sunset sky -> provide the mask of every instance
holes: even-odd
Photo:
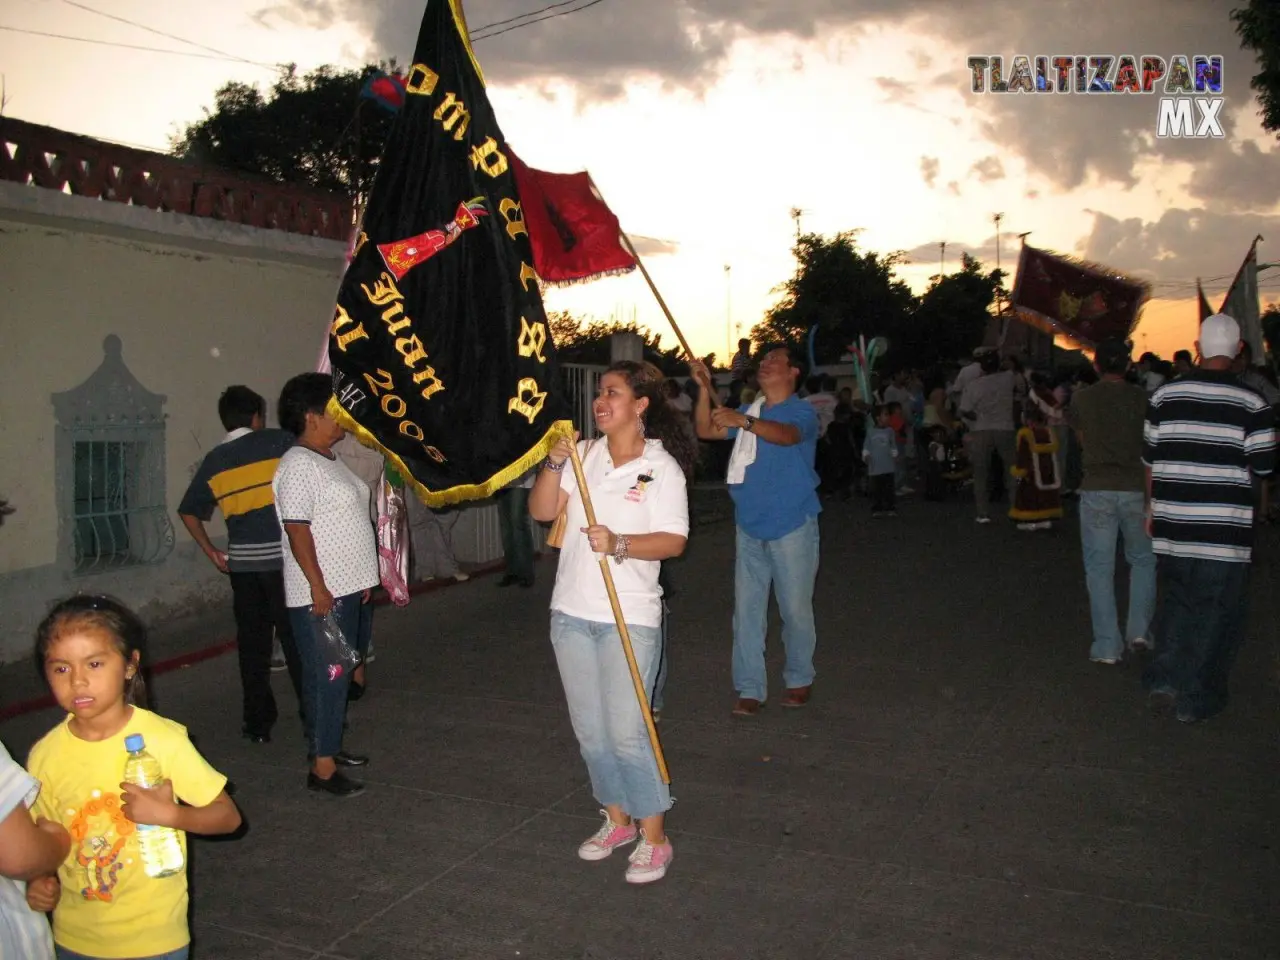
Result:
[[[547,12],[575,11],[475,43],[505,135],[531,165],[552,170],[588,169],[629,232],[670,242],[674,251],[645,261],[697,351],[718,353],[759,320],[794,267],[792,207],[803,210],[802,229],[824,233],[859,227],[867,249],[907,251],[912,262],[901,274],[918,291],[938,269],[941,240],[950,271],[966,250],[995,266],[993,213],[1002,212],[1003,265],[1015,263],[1019,234],[1030,231],[1029,242],[1102,262],[1152,281],[1155,294],[1137,334],[1138,346],[1168,355],[1194,338],[1194,281],[1200,276],[1215,309],[1256,233],[1262,262],[1280,262],[1280,154],[1275,137],[1262,131],[1248,83],[1256,64],[1239,46],[1224,0],[1134,0],[1126,4],[1037,0],[998,6],[966,0],[571,0]],[[274,63],[358,65],[381,58],[409,62],[425,0],[0,0],[0,26],[107,42],[91,44],[0,29],[6,115],[161,151],[184,123],[199,118],[221,84],[232,79],[269,86]],[[978,96],[969,92],[970,55],[1033,55],[1082,54],[1218,54],[1224,58],[1226,140],[1155,140],[1157,96]],[[598,318],[635,319],[661,333],[667,326],[638,274],[549,293],[548,306]],[[472,30],[552,5],[550,0],[472,0],[464,5]],[[1261,275],[1263,305],[1280,299],[1280,266]],[[178,56],[118,46],[128,44],[202,55]],[[93,12],[137,22],[167,37]]]

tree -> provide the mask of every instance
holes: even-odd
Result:
[[[287,65],[266,95],[255,86],[230,81],[217,91],[213,109],[206,108],[203,120],[190,124],[171,144],[174,155],[274,181],[312,187],[357,198],[368,193],[394,117],[359,94],[370,75],[395,65],[368,65],[361,69],[343,70],[325,65],[299,77],[295,65]]]
[[[1280,5],[1274,0],[1249,0],[1246,6],[1232,11],[1231,18],[1235,23],[1242,47],[1252,49],[1262,70],[1251,78],[1250,86],[1256,92],[1264,129],[1276,133],[1280,139]]]
[[[894,269],[906,260],[900,252],[885,255],[857,250],[857,231],[849,230],[828,238],[815,234],[800,235],[794,247],[797,263],[795,274],[779,288],[784,296],[751,331],[751,339],[759,346],[770,342],[805,343],[811,328],[816,326],[814,354],[820,363],[835,362],[848,344],[859,336],[888,335],[912,310],[916,301],[907,284],[894,275]]]
[[[1001,282],[1003,272],[996,269],[984,274],[981,262],[965,253],[960,271],[937,278],[921,299],[914,313],[900,322],[890,335],[890,353],[886,365],[928,367],[967,355],[982,342],[990,316],[990,310]]]
[[[594,320],[586,324],[566,311],[548,312],[549,328],[560,362],[607,365],[611,358],[611,336],[616,333],[635,333],[644,341],[643,358],[658,367],[665,375],[684,376],[688,371],[688,363],[678,345],[665,349],[661,346],[662,337],[633,322],[603,321]]]
[[[1261,324],[1266,345],[1270,354],[1270,362],[1274,363],[1277,357],[1280,357],[1280,304],[1272,303],[1261,314]]]

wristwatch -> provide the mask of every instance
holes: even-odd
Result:
[[[745,419],[745,423],[741,429],[747,432],[751,432],[755,422],[757,419],[748,415],[744,415]]]

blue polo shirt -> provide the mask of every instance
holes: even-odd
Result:
[[[814,465],[819,428],[817,416],[812,405],[794,394],[781,403],[771,406],[766,403],[758,419],[793,424],[801,431],[801,443],[790,446],[780,446],[757,438],[755,461],[746,468],[744,483],[727,485],[735,505],[737,524],[751,537],[761,540],[777,540],[796,530],[810,518],[822,511],[816,491],[819,481]],[[738,430],[732,427],[728,432],[728,439],[736,439]],[[738,409],[745,414],[748,408],[745,404]]]

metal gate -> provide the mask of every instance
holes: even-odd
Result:
[[[563,363],[560,367],[566,396],[570,403],[574,425],[584,439],[590,439],[597,436],[592,407],[593,401],[597,393],[600,377],[608,367],[601,365]]]

